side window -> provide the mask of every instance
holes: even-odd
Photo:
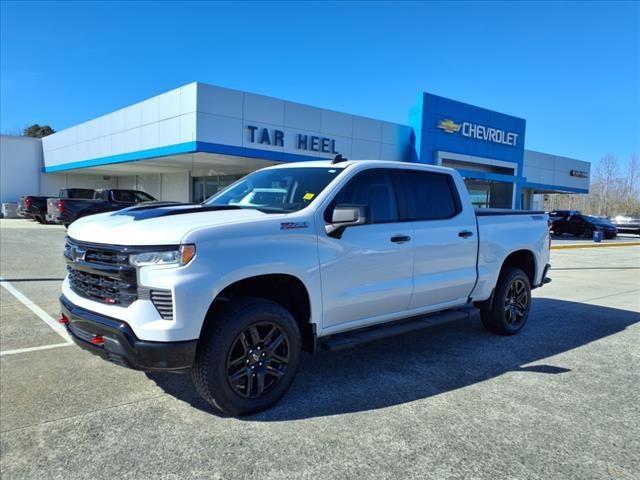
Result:
[[[400,205],[400,212],[402,220],[434,220],[452,218],[460,212],[461,208],[458,194],[452,179],[450,175],[445,174],[412,170],[393,172]]]
[[[113,193],[113,198],[115,202],[130,203],[134,203],[135,199],[134,192],[126,190],[114,190]]]
[[[398,221],[398,214],[396,200],[392,180],[389,172],[385,170],[371,170],[360,173],[347,184],[337,195],[325,213],[325,220],[331,222],[333,208],[337,205],[369,205],[373,223],[381,223]]]

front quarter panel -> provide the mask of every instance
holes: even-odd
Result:
[[[228,286],[243,279],[265,274],[288,274],[300,279],[308,291],[311,308],[311,323],[319,322],[321,317],[320,286],[317,239],[311,215],[295,214],[284,215],[275,214],[254,222],[233,224],[211,228],[200,228],[186,234],[182,243],[196,244],[196,255],[189,266],[189,271],[183,285],[175,289],[176,320],[189,322],[190,338],[198,338],[203,321],[211,304],[218,294]]]

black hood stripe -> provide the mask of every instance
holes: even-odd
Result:
[[[123,215],[133,217],[134,221],[176,215],[215,211],[232,210],[240,210],[242,207],[230,205],[208,205],[196,204],[174,203],[163,203],[154,205],[143,205],[122,210],[112,213],[112,215]]]

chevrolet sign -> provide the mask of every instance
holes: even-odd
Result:
[[[438,128],[442,129],[444,132],[449,133],[455,133],[459,132],[461,128],[461,124],[457,124],[453,121],[449,119],[443,119],[438,122],[437,127]]]
[[[463,136],[480,140],[511,146],[516,146],[517,142],[518,134],[513,132],[509,132],[501,129],[486,126],[469,122],[456,123],[450,119],[442,119],[437,123],[436,127],[449,134],[460,132]]]

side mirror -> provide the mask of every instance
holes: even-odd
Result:
[[[340,238],[347,227],[368,224],[370,218],[369,207],[364,205],[336,205],[333,210],[331,223],[325,226],[326,231],[328,235],[334,238]]]

